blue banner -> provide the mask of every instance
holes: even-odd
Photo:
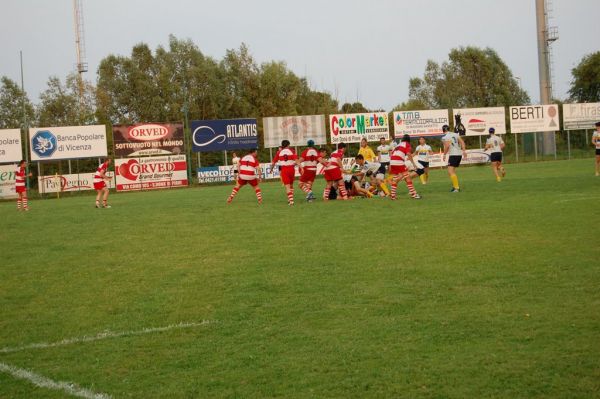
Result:
[[[258,148],[257,119],[226,119],[224,120],[213,120],[191,121],[192,143],[194,152],[200,152],[230,150]]]

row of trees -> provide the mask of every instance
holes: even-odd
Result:
[[[305,114],[328,114],[336,112],[372,112],[360,103],[339,105],[337,100],[329,93],[312,90],[306,79],[299,77],[287,68],[284,62],[266,62],[259,66],[243,43],[239,49],[227,51],[223,59],[219,61],[203,54],[193,42],[170,36],[168,48],[160,46],[153,52],[146,44],[137,44],[129,56],[108,55],[99,64],[96,82],[80,82],[77,75],[71,74],[63,81],[57,77],[50,77],[46,89],[41,93],[38,104],[34,105],[15,82],[6,77],[1,77],[0,96],[0,129],[21,127],[25,119],[29,125],[48,126],[105,123],[110,124],[152,121],[181,121],[187,116],[191,119],[214,119],[253,116],[265,116]],[[399,104],[394,110],[503,106],[526,104],[530,102],[529,96],[519,85],[509,68],[494,50],[471,47],[452,49],[448,60],[440,64],[428,61],[423,77],[410,78],[408,100]],[[572,101],[600,101],[600,52],[585,57],[573,71],[574,78],[570,92]],[[83,90],[83,102],[78,96]]]

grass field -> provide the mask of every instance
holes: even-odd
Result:
[[[424,200],[410,200],[401,185],[402,198],[395,202],[382,199],[304,203],[298,189],[296,207],[288,208],[281,184],[263,183],[264,205],[257,206],[253,191],[245,186],[229,207],[224,202],[232,186],[221,186],[111,195],[112,209],[94,209],[91,195],[32,201],[30,213],[16,213],[14,202],[0,202],[0,398],[67,398],[69,387],[83,397],[182,398],[386,398],[409,397],[438,398],[600,398],[600,178],[593,176],[593,159],[581,160],[507,165],[508,179],[496,184],[489,167],[460,168],[463,192],[452,195],[445,171],[433,171],[429,186],[416,185]],[[58,386],[43,389],[31,381],[51,381]]]

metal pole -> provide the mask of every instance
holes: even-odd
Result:
[[[480,134],[479,139],[479,147],[480,149],[483,148],[482,142],[482,138]]]
[[[534,153],[535,161],[539,160],[538,159],[538,155],[537,138],[537,132],[535,132],[534,134],[533,132],[534,138]]]
[[[227,154],[227,150],[224,150],[224,166],[228,166]]]
[[[20,51],[20,61],[21,83],[21,91],[22,89],[21,98],[22,106],[23,130],[21,138],[25,135],[25,150],[26,170],[25,174],[26,178],[26,188],[29,189],[30,188],[29,173],[29,144],[28,123],[25,104],[24,76],[23,69],[23,60],[22,51]]]
[[[202,167],[201,166],[201,163],[200,152],[197,153],[197,158],[198,168]]]
[[[515,146],[516,160],[517,164],[519,162],[518,145],[518,139],[519,135],[517,134],[515,134]]]
[[[554,159],[557,160],[557,151],[556,136],[556,132],[554,132],[553,136],[554,152]]]
[[[68,170],[69,174],[72,174],[72,168],[71,161],[69,158],[68,163]]]
[[[567,135],[568,151],[568,158],[570,161],[571,157],[571,153],[570,136],[570,131],[567,131]]]

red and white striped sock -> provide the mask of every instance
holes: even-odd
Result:
[[[21,207],[22,201],[19,197],[17,200],[17,210],[21,210]]]
[[[257,187],[255,190],[256,196],[259,204],[262,204],[262,194],[261,189]]]
[[[391,186],[391,199],[395,200],[397,197],[397,182],[393,182]]]
[[[300,186],[301,190],[307,194],[309,194],[311,192],[309,183],[306,183],[303,182],[299,183],[299,188]]]
[[[330,187],[326,187],[323,194],[323,198],[326,202],[327,201],[329,200],[330,190],[331,190]]]
[[[288,204],[291,205],[295,204],[294,203],[294,194],[293,189],[289,189],[291,190],[287,191]]]
[[[23,208],[24,210],[28,210],[28,198],[26,197],[25,196],[22,200]]]
[[[411,177],[407,177],[405,181],[406,184],[410,193],[411,197],[415,197],[417,194],[412,181],[410,178]]]
[[[230,195],[227,200],[228,203],[232,203],[231,202],[237,193],[238,193],[239,189],[237,186],[235,186],[232,191]]]
[[[339,191],[343,199],[348,199],[348,194],[345,188],[345,185],[343,181],[339,183],[338,184]]]

